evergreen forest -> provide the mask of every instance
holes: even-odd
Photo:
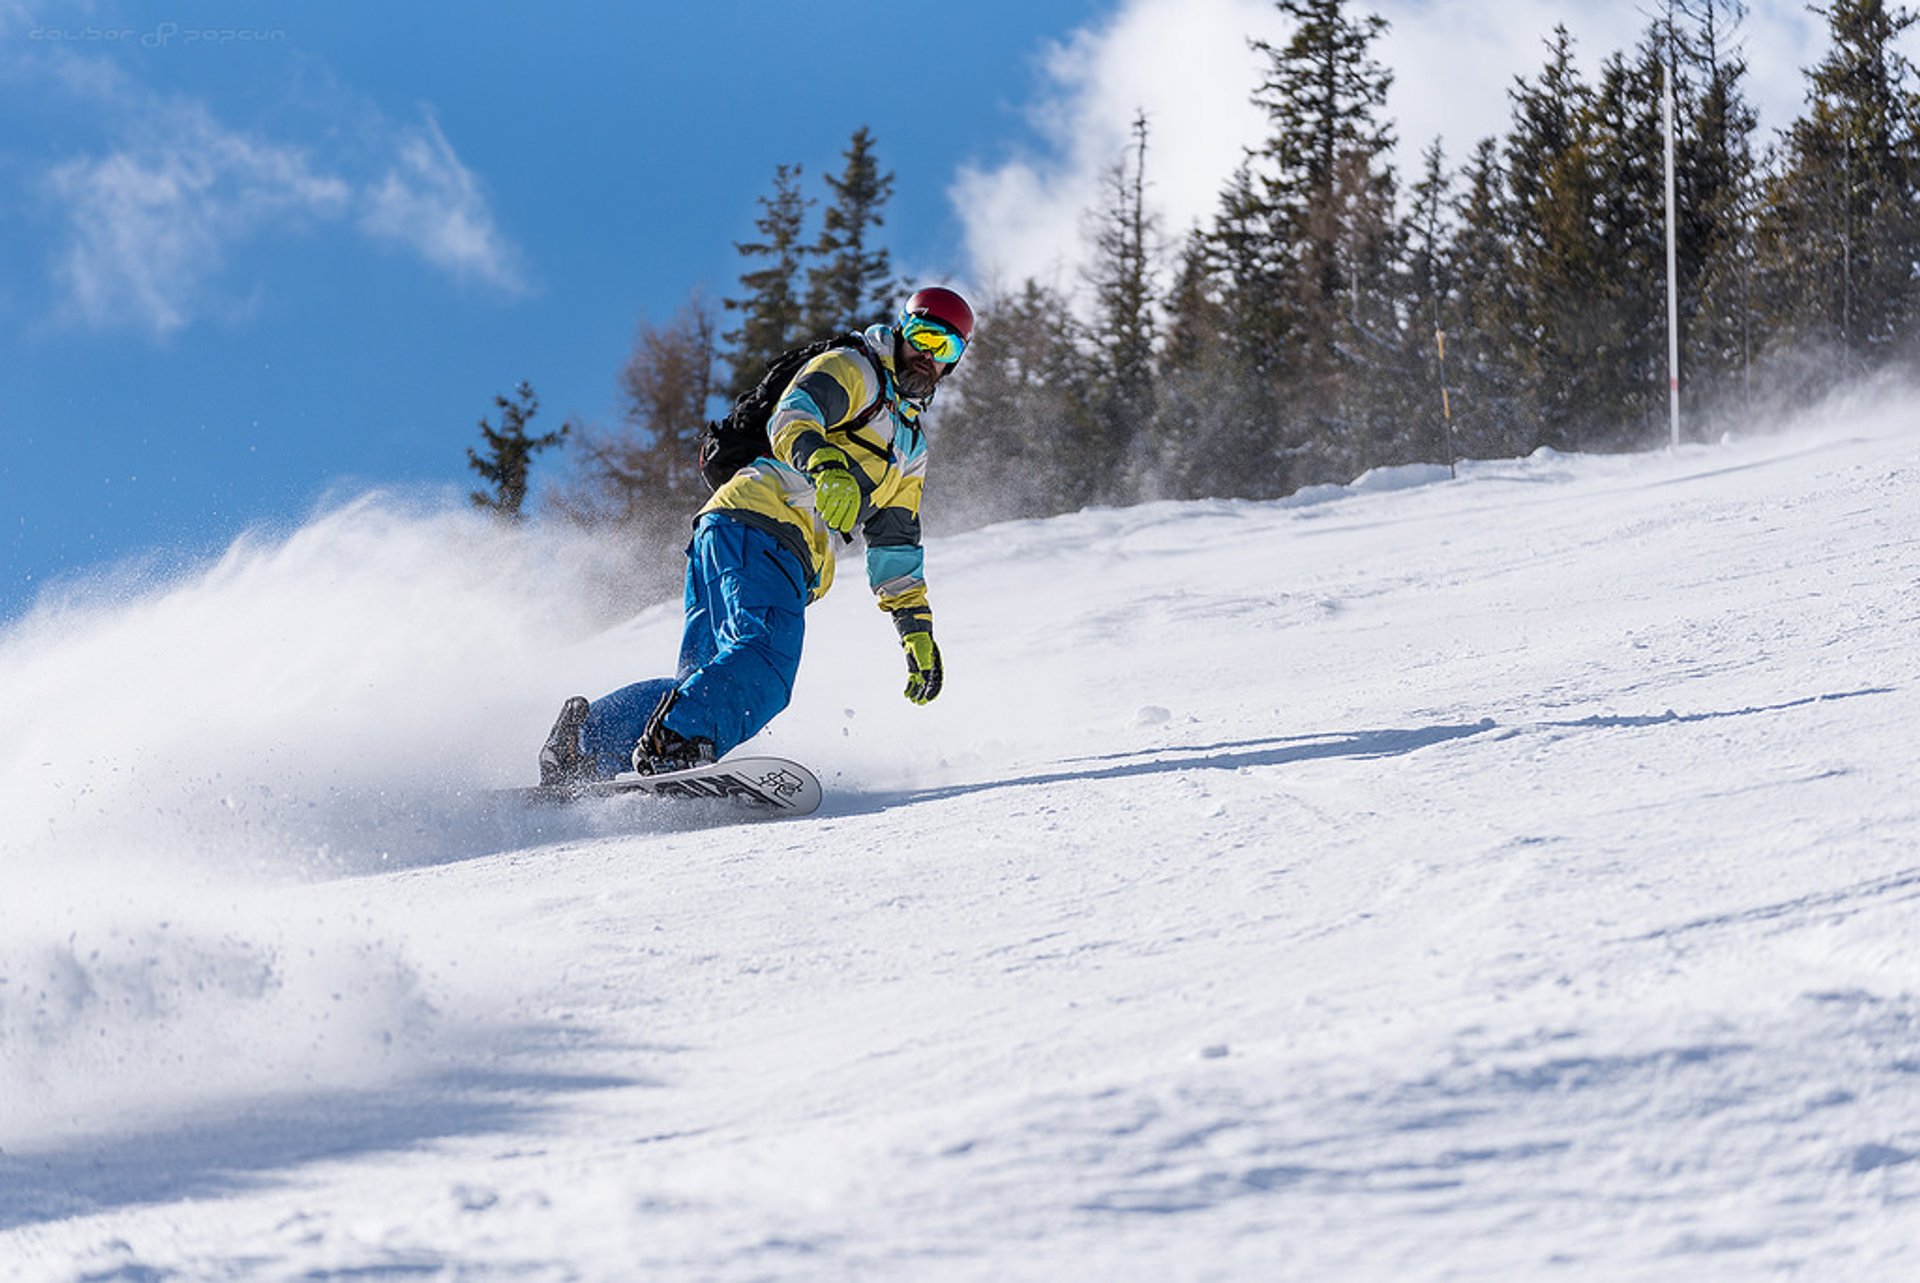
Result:
[[[1669,406],[1665,96],[1672,88],[1681,413],[1686,438],[1705,439],[1802,407],[1847,382],[1914,362],[1920,329],[1920,92],[1898,42],[1916,15],[1885,0],[1832,0],[1817,8],[1825,47],[1808,51],[1802,114],[1765,133],[1747,96],[1739,0],[1667,0],[1638,43],[1587,67],[1564,27],[1546,36],[1538,69],[1509,86],[1510,123],[1455,158],[1434,140],[1414,174],[1395,172],[1396,128],[1385,112],[1393,74],[1375,55],[1386,22],[1348,0],[1276,0],[1293,34],[1283,43],[1257,43],[1266,134],[1222,187],[1212,218],[1171,238],[1152,213],[1153,121],[1139,115],[1086,220],[1083,276],[1070,287],[1027,279],[971,290],[979,328],[929,419],[934,451],[926,515],[931,530],[1160,498],[1272,498],[1393,464],[1643,448],[1667,439]],[[887,318],[914,283],[896,279],[885,238],[891,185],[871,130],[859,129],[815,195],[800,164],[778,167],[742,256],[737,288],[715,308],[697,291],[670,321],[642,324],[620,378],[622,420],[609,426],[567,425],[565,476],[548,487],[550,509],[571,520],[623,528],[672,583],[689,518],[706,494],[692,463],[694,435],[785,348]]]

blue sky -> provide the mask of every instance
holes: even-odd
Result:
[[[381,485],[465,493],[464,453],[495,396],[527,378],[544,401],[536,427],[615,417],[615,377],[641,317],[667,321],[697,286],[715,300],[736,290],[738,254],[777,163],[803,163],[817,195],[855,128],[868,125],[896,182],[887,238],[903,274],[969,285],[1032,275],[1071,285],[1078,222],[1139,107],[1154,119],[1153,192],[1171,232],[1209,211],[1232,164],[1260,130],[1246,97],[1257,69],[1246,38],[1284,36],[1266,0],[978,0],[963,5],[822,7],[743,0],[550,7],[483,3],[0,3],[0,619],[18,615],[45,587],[131,560],[172,564],[208,557],[247,528],[295,524],[325,498]],[[1410,152],[1442,133],[1456,158],[1505,119],[1505,85],[1538,66],[1541,39],[1557,20],[1574,26],[1590,68],[1643,23],[1636,7],[1514,0],[1494,25],[1468,0],[1400,0],[1377,6],[1395,23],[1382,56],[1399,74],[1392,108]],[[1790,112],[1812,51],[1799,5],[1757,3],[1749,44],[1761,106]]]
[[[1097,12],[1077,0],[974,0],[965,6],[829,9],[739,0],[562,8],[499,4],[197,4],[10,7],[0,19],[0,490],[5,496],[0,613],[13,614],[50,578],[135,555],[203,557],[252,524],[295,521],[326,493],[372,484],[467,486],[463,455],[494,395],[528,378],[544,399],[540,423],[613,416],[615,374],[642,315],[668,319],[697,285],[717,297],[733,291],[744,240],[778,162],[833,172],[853,130],[868,124],[896,181],[889,235],[900,265],[931,275],[962,274],[961,230],[946,191],[962,158],[990,157],[1019,122],[1043,42]]]

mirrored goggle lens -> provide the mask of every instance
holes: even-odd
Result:
[[[960,359],[967,343],[957,334],[939,323],[916,317],[908,317],[901,328],[902,337],[915,348],[943,364],[953,364]]]

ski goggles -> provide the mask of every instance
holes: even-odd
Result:
[[[940,364],[950,365],[959,361],[966,347],[966,341],[956,332],[941,322],[913,314],[902,316],[898,326],[898,332],[904,341]]]

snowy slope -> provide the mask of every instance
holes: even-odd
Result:
[[[830,799],[810,820],[718,827],[693,807],[642,801],[563,818],[489,812],[474,786],[521,781],[559,698],[663,671],[678,637],[671,605],[602,631],[582,590],[590,551],[372,499],[166,584],[130,579],[40,611],[0,637],[0,1068],[0,1277],[32,1280],[388,1276],[542,1279],[1901,1279],[1920,1276],[1920,434],[1911,397],[1882,392],[1779,434],[1625,459],[1558,456],[1390,472],[1276,503],[1159,504],[1000,527],[935,543],[929,558],[949,688],[930,709],[908,706],[893,633],[853,581],[816,609],[800,691],[762,745],[819,765]]]

